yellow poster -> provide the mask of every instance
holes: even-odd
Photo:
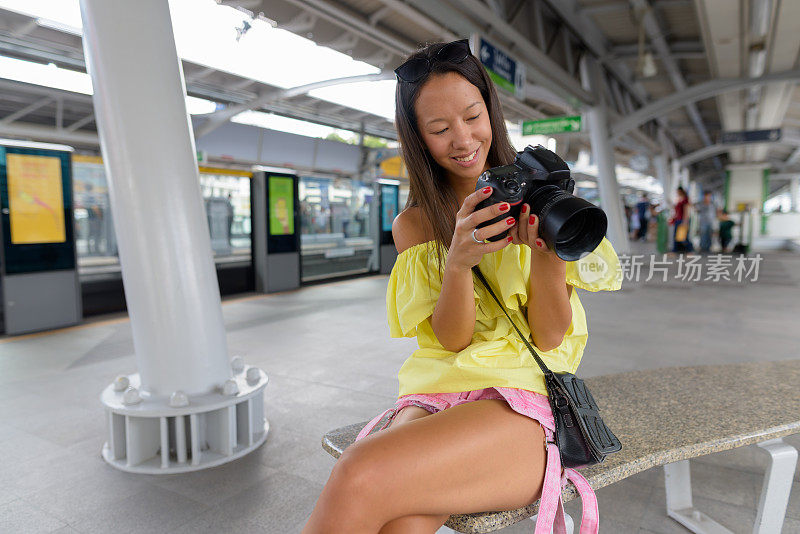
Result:
[[[10,218],[10,230],[12,244],[58,243],[66,241],[65,222],[63,206],[61,164],[61,158],[54,157],[12,154],[7,154],[7,165]]]

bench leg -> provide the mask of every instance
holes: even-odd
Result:
[[[793,447],[786,444],[780,438],[759,443],[758,447],[770,455],[769,464],[764,478],[756,520],[753,531],[754,534],[780,533],[783,524],[790,493],[798,456],[798,451]]]
[[[797,450],[778,439],[762,442],[757,445],[770,455],[770,462],[765,478],[753,532],[757,534],[780,534],[783,523],[797,459]],[[668,516],[674,519],[693,532],[700,534],[732,534],[729,530],[693,507],[692,501],[690,467],[689,461],[685,460],[664,465],[667,512]]]

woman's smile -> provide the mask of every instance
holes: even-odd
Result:
[[[452,159],[456,161],[460,166],[465,167],[469,167],[475,164],[478,160],[477,155],[480,149],[479,147],[472,152],[464,156],[453,156]]]

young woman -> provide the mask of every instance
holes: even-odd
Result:
[[[678,199],[674,207],[674,212],[670,222],[674,224],[673,237],[673,245],[672,252],[690,252],[694,249],[688,235],[689,219],[689,215],[691,207],[686,190],[680,185],[676,191]]]
[[[392,337],[417,337],[420,348],[404,363],[399,373],[400,395],[396,405],[371,421],[338,460],[302,533],[432,534],[453,514],[516,509],[542,499],[536,533],[548,531],[556,518],[563,520],[560,497],[561,481],[572,480],[582,494],[584,506],[582,532],[597,532],[597,504],[591,489],[575,470],[562,469],[552,433],[554,424],[541,371],[499,306],[471,273],[472,266],[478,265],[524,335],[529,335],[548,366],[555,371],[576,371],[587,337],[585,315],[573,285],[592,291],[619,288],[619,261],[606,239],[590,256],[597,264],[582,275],[577,262],[564,263],[537,236],[539,220],[524,204],[519,220],[509,217],[480,229],[476,226],[511,210],[506,202],[475,210],[491,189],[475,191],[478,176],[488,168],[513,162],[515,152],[507,136],[499,101],[489,77],[464,41],[432,45],[414,54],[397,70],[396,121],[402,153],[411,180],[408,207],[394,220],[393,237],[399,254],[388,284],[387,311]],[[387,413],[386,429],[368,434]],[[485,241],[507,230],[511,235],[498,241]]]

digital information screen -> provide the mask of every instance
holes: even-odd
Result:
[[[391,232],[393,222],[398,213],[399,193],[399,187],[392,185],[381,185],[382,229],[385,232]]]
[[[269,202],[269,232],[271,236],[276,236],[291,235],[295,233],[294,224],[294,179],[289,177],[273,176],[269,176],[269,190],[268,194]]]
[[[61,163],[61,158],[57,157],[17,154],[6,154],[7,166],[10,238],[12,244],[63,243],[66,239],[65,216],[63,206]]]
[[[0,145],[0,237],[4,261],[2,268],[6,275],[70,269],[74,269],[76,264],[74,237],[71,165],[70,151],[49,148],[5,145]]]

